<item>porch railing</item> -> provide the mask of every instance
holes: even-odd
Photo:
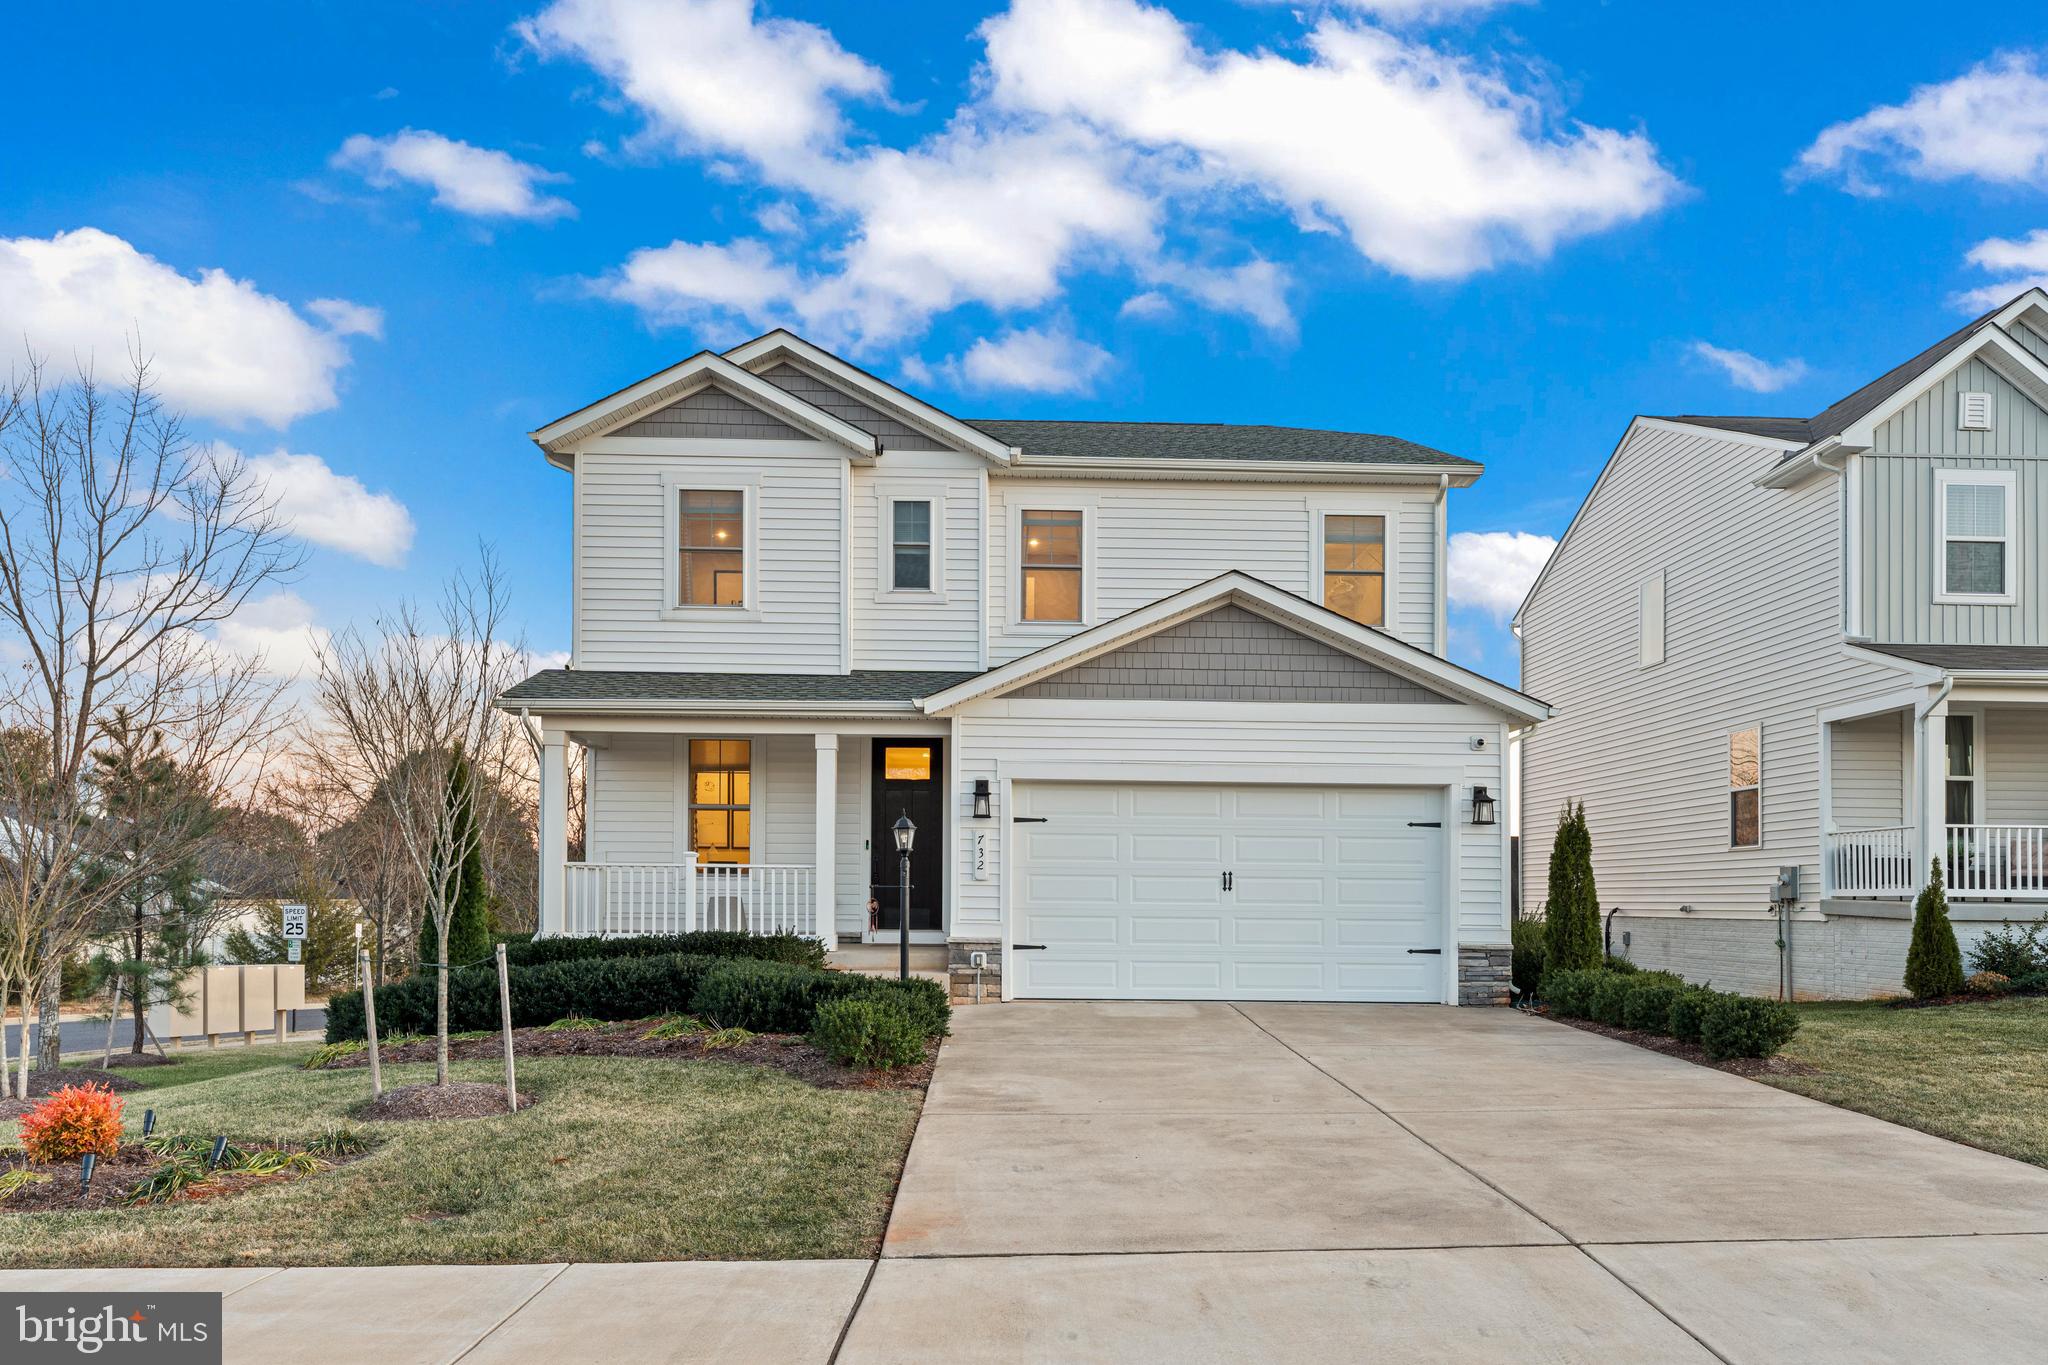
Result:
[[[1827,886],[1830,893],[1845,896],[1910,895],[1916,893],[1920,884],[1913,852],[1913,826],[1903,824],[1834,831],[1823,835],[1823,854],[1828,872]]]
[[[713,929],[762,934],[784,932],[818,936],[819,922],[814,869],[808,866],[699,864],[693,860],[681,863],[572,863],[565,865],[563,933],[574,937],[688,932]]]
[[[1947,878],[1950,895],[1965,898],[2036,897],[2048,891],[2048,825],[2018,824],[1954,824],[1946,826]]]

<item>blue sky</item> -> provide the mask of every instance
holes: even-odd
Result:
[[[123,13],[45,5],[12,16],[14,133],[0,147],[0,334],[109,368],[138,328],[167,398],[265,473],[315,551],[303,576],[229,632],[288,664],[306,637],[433,586],[488,539],[505,555],[531,646],[558,651],[567,637],[567,486],[523,433],[693,351],[787,324],[959,414],[1275,422],[1389,432],[1486,461],[1488,476],[1452,501],[1455,657],[1512,680],[1516,663],[1503,616],[1634,412],[1812,412],[1959,324],[1984,298],[2048,276],[2048,32],[2037,3],[1976,6],[1968,24],[1927,23],[1924,6],[1541,4],[1477,0],[1141,5],[1128,0],[1020,0],[1004,5],[747,4],[745,0],[557,0],[556,4],[136,7]]]

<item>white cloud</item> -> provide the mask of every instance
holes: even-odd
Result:
[[[335,298],[312,299],[306,306],[307,310],[323,321],[334,336],[362,335],[381,340],[384,334],[384,314],[380,308],[358,304],[348,300]]]
[[[280,515],[298,536],[315,544],[336,549],[387,568],[403,567],[416,529],[406,506],[388,494],[371,492],[356,478],[336,472],[317,455],[294,453],[282,449],[243,460],[249,470],[263,482]],[[223,448],[230,457],[237,453]]]
[[[349,329],[322,329],[253,284],[212,268],[191,277],[99,229],[83,228],[45,238],[0,238],[0,315],[10,336],[66,363],[74,356],[105,374],[118,373],[137,344],[153,364],[154,378],[167,402],[189,414],[235,424],[257,421],[279,428],[301,416],[337,405],[336,378],[350,358],[341,338]],[[346,301],[322,300],[330,310]]]
[[[1118,310],[1119,318],[1150,320],[1163,318],[1172,314],[1174,305],[1167,295],[1158,290],[1145,290],[1127,299]]]
[[[1967,253],[1967,263],[2000,276],[1992,282],[1958,294],[1954,299],[1958,306],[1979,312],[2000,306],[2030,287],[2048,288],[2048,229],[2036,229],[2025,237],[2016,239],[1992,238],[1979,243]]]
[[[1272,51],[1206,51],[1171,13],[1128,0],[1015,0],[1009,11],[984,23],[995,104],[1020,113],[1082,119],[1148,151],[1193,155],[1204,179],[1222,178],[1283,204],[1303,225],[1339,224],[1363,256],[1394,273],[1421,279],[1460,278],[1517,257],[1542,257],[1563,240],[1640,218],[1664,205],[1679,188],[1645,136],[1578,124],[1560,127],[1554,110],[1470,61],[1375,29],[1324,18],[1308,33],[1309,60],[1301,63]]]
[[[1076,338],[1068,328],[1060,327],[1051,330],[1023,329],[1008,331],[994,339],[980,338],[961,356],[946,364],[965,387],[983,392],[996,391],[1048,394],[1078,394],[1088,392],[1113,363],[1113,357],[1103,348]]]
[[[1839,178],[1848,191],[1862,195],[1882,192],[1871,171],[1889,171],[1914,179],[1938,182],[1969,178],[2000,184],[2037,185],[2048,175],[2048,74],[2036,53],[2003,53],[1948,82],[1917,87],[1902,104],[1875,107],[1862,116],[1827,127],[1799,158],[1791,173],[1793,178]]]
[[[884,98],[888,77],[879,69],[843,49],[826,29],[796,20],[756,17],[754,0],[560,0],[515,27],[524,40],[545,57],[574,57],[601,72],[649,118],[651,131],[683,152],[737,153],[767,164],[837,143],[843,127],[838,97]]]
[[[800,211],[773,204],[760,218],[781,252],[772,269],[803,277],[778,304],[824,342],[871,349],[919,332],[934,315],[968,304],[1010,315],[1055,303],[1078,270],[1125,271],[1142,290],[1166,290],[1286,336],[1294,331],[1285,265],[1259,257],[1231,267],[1213,264],[1247,204],[1285,212],[1305,231],[1343,231],[1373,263],[1413,278],[1460,277],[1653,212],[1680,190],[1645,135],[1566,122],[1550,100],[1519,92],[1503,74],[1349,19],[1325,18],[1308,32],[1309,58],[1200,47],[1172,14],[1128,0],[1020,0],[978,29],[987,51],[971,97],[935,132],[903,147],[855,134],[846,121],[852,101],[888,102],[887,77],[816,25],[759,16],[751,0],[558,0],[518,30],[535,50],[594,66],[645,122],[637,141],[716,158],[715,168],[807,202]],[[702,314],[673,308],[662,288],[657,321]],[[749,256],[755,277],[772,263]],[[1191,258],[1180,237],[1204,243]]]
[[[1772,363],[1745,351],[1718,347],[1702,340],[1693,342],[1692,349],[1694,355],[1720,369],[1734,386],[1756,393],[1774,393],[1800,381],[1809,372],[1804,360],[1794,358]]]
[[[1378,21],[1393,26],[1400,26],[1470,18],[1484,12],[1508,5],[1524,3],[1528,0],[1334,0],[1341,7],[1372,15]]]
[[[803,282],[795,270],[778,263],[765,243],[743,238],[728,245],[675,241],[665,247],[636,250],[621,268],[595,286],[601,295],[631,304],[656,323],[683,324],[730,314],[751,322],[763,320],[803,292]]]
[[[1453,606],[1484,611],[1503,623],[1512,616],[1558,543],[1554,537],[1524,532],[1489,532],[1458,532],[1450,536],[1446,581],[1448,601]]]
[[[803,230],[802,216],[796,206],[788,201],[779,200],[767,204],[756,213],[756,220],[764,231],[777,236],[794,236]]]
[[[520,160],[502,151],[477,146],[430,131],[407,129],[379,139],[360,133],[348,138],[330,161],[334,167],[359,173],[371,184],[382,189],[403,181],[432,188],[436,205],[473,217],[542,220],[575,215],[575,207],[564,199],[542,193],[537,186],[567,180],[566,176]]]
[[[234,615],[214,626],[213,641],[223,651],[242,660],[262,659],[264,672],[283,678],[309,677],[316,669],[317,651],[329,639],[329,632],[318,625],[313,607],[297,594],[284,589],[264,597],[244,602]]]

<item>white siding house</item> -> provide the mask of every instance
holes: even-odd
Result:
[[[537,445],[570,476],[575,536],[573,657],[504,695],[543,735],[543,933],[603,933],[689,926],[798,930],[828,941],[943,944],[954,980],[1017,996],[1488,1001],[1505,998],[1508,844],[1497,817],[1509,737],[1545,714],[1540,704],[1442,659],[1445,499],[1480,475],[1477,464],[1394,437],[1273,427],[959,420],[782,331],[721,354],[702,353],[535,432]],[[588,751],[585,857],[567,860],[564,768],[570,745]],[[907,891],[891,828],[903,816],[917,826]]]
[[[1594,838],[1596,878],[1614,951],[1726,986],[1825,997],[1859,997],[1900,989],[1911,900],[1935,856],[1944,860],[1957,927],[1967,943],[1988,924],[2037,916],[2048,904],[2048,809],[2035,761],[2048,712],[2048,567],[2039,551],[2048,508],[2036,502],[2048,373],[2034,350],[2048,323],[2040,291],[2030,291],[1811,419],[1646,417],[1634,420],[1518,614],[1525,687],[1557,712],[1521,746],[1526,903],[1541,904],[1554,822],[1566,801],[1584,801]],[[1960,431],[1970,393],[1990,394],[1988,427]],[[1954,555],[1979,578],[1944,586],[1942,573]],[[1797,869],[1789,907],[1773,899],[1781,868]]]

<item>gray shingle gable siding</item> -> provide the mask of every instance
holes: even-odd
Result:
[[[977,428],[1030,456],[1117,459],[1155,459],[1400,464],[1477,470],[1479,463],[1389,435],[1272,426],[1202,423],[1054,421],[995,419],[969,419]]]
[[[885,414],[786,362],[763,371],[760,377],[819,408],[878,438],[884,449],[942,450],[950,448],[921,431]]]
[[[504,702],[648,701],[813,702],[909,702],[938,692],[978,675],[976,671],[918,671],[862,670],[842,675],[754,674],[548,669],[536,673],[501,694]]]
[[[726,390],[712,386],[644,416],[610,434],[631,437],[705,437],[731,439],[805,440],[805,434]]]
[[[1194,700],[1260,702],[1336,702],[1392,704],[1431,704],[1450,700],[1411,681],[1235,605],[1226,605],[1012,691],[1015,698],[1110,700]]]

